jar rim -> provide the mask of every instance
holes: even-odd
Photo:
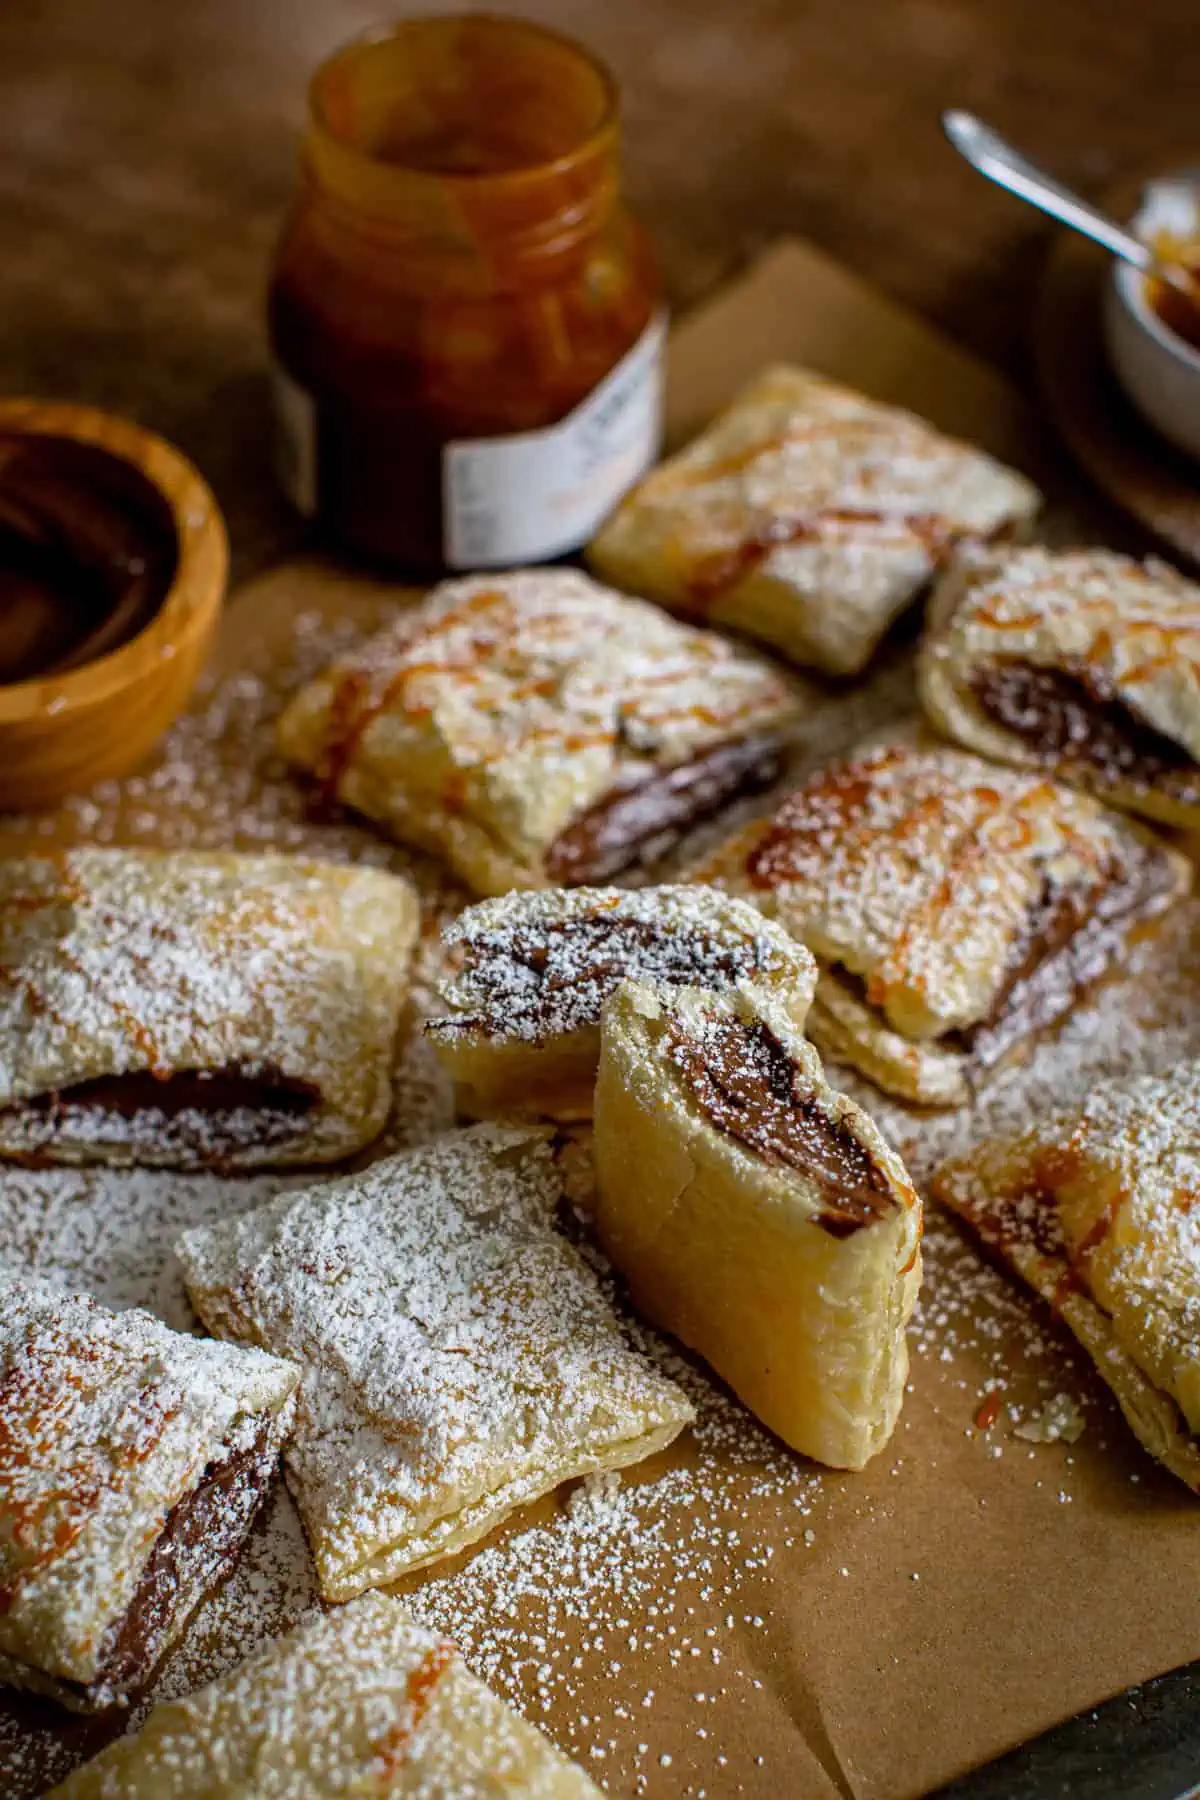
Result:
[[[375,25],[343,43],[317,67],[308,84],[310,128],[325,140],[338,157],[370,174],[377,181],[390,175],[403,183],[426,182],[479,193],[489,186],[513,188],[567,171],[605,150],[616,136],[620,100],[616,81],[606,64],[571,35],[528,19],[500,13],[475,11],[437,15],[423,14]],[[338,128],[329,117],[326,88],[332,74],[377,48],[419,32],[446,32],[447,36],[466,25],[502,29],[570,53],[597,81],[600,98],[597,118],[569,148],[553,155],[493,170],[433,168],[392,156],[378,156]]]

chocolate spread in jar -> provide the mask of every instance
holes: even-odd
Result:
[[[746,1021],[726,1012],[711,1012],[695,1032],[673,1023],[668,1033],[668,1054],[700,1108],[717,1129],[748,1146],[766,1161],[795,1169],[824,1190],[828,1203],[815,1221],[835,1237],[847,1237],[897,1205],[887,1176],[846,1124],[834,1117],[820,1098],[797,1086],[797,1066],[779,1037],[762,1021]]]
[[[1115,686],[1103,672],[1078,663],[1060,667],[1038,667],[1013,659],[986,664],[974,674],[970,690],[987,716],[1031,746],[1040,756],[1084,763],[1102,783],[1128,782],[1149,787],[1168,777],[1191,774],[1200,786],[1200,770],[1188,750],[1160,732],[1119,697]]]
[[[653,771],[635,785],[613,791],[574,819],[548,848],[545,871],[552,881],[567,885],[602,881],[631,865],[647,848],[665,845],[736,798],[760,791],[777,778],[782,765],[782,745],[775,735],[760,735],[722,744],[673,767]]]
[[[0,433],[0,585],[5,603],[0,610],[0,686],[69,671],[121,647],[145,627],[159,610],[174,579],[178,562],[178,538],[168,502],[135,466],[93,443],[39,433]]]

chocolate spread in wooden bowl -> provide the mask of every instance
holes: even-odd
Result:
[[[0,685],[66,672],[120,648],[139,633],[160,608],[175,576],[179,555],[178,538],[169,503],[136,466],[96,444],[62,436],[0,431],[0,583],[5,601],[0,611]]]

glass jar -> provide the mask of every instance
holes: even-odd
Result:
[[[577,548],[658,453],[663,323],[657,269],[646,238],[619,198],[616,88],[606,71],[570,39],[523,21],[473,15],[409,20],[346,45],[318,70],[311,87],[304,188],[278,249],[269,297],[282,471],[295,501],[353,551],[417,575],[549,559]]]

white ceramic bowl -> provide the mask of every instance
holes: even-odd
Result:
[[[1200,461],[1200,352],[1175,334],[1149,306],[1142,275],[1126,263],[1114,261],[1105,295],[1104,322],[1109,359],[1122,386],[1142,416],[1178,449]],[[1200,168],[1151,182],[1145,187],[1130,229],[1145,240],[1162,230],[1182,237],[1200,237]]]

